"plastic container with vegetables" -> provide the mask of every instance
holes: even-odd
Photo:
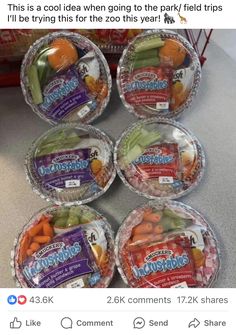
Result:
[[[189,107],[200,83],[201,71],[200,65],[197,54],[187,40],[180,35],[174,32],[165,30],[152,30],[141,33],[132,40],[124,51],[119,63],[117,75],[117,84],[121,98],[124,104],[132,113],[141,118],[149,118],[155,116],[173,118],[179,116],[183,111]]]
[[[42,210],[33,216],[29,223],[25,226],[16,241],[12,255],[12,270],[18,286],[22,287],[37,288],[45,288],[64,287],[69,288],[100,287],[107,287],[113,277],[115,264],[113,233],[109,224],[104,217],[94,210],[87,206],[58,207],[54,206]]]
[[[116,174],[115,168],[113,162],[113,144],[107,135],[101,131],[91,126],[85,125],[70,124],[60,125],[49,130],[33,143],[28,152],[26,159],[26,169],[27,177],[33,188],[40,196],[57,204],[67,203],[74,204],[82,204],[87,203],[97,198],[107,191],[114,179]]]
[[[108,103],[111,89],[111,78],[108,65],[101,51],[91,41],[77,33],[65,32],[56,32],[47,35],[36,41],[28,51],[25,56],[22,64],[21,75],[21,85],[26,101],[36,113],[44,119],[54,124],[62,122],[78,121],[84,123],[90,123],[102,113]]]
[[[116,262],[120,273],[125,283],[130,287],[151,288],[194,287],[199,287],[203,288],[212,286],[217,278],[220,266],[218,243],[211,229],[205,219],[197,212],[188,206],[181,203],[172,201],[156,202],[153,201],[135,209],[127,216],[119,230],[116,239]]]
[[[198,185],[203,175],[205,163],[204,153],[201,145],[194,135],[192,134],[180,124],[169,119],[157,118],[148,119],[140,121],[132,125],[124,131],[116,143],[114,159],[118,174],[124,183],[133,191],[149,199],[164,198],[177,198],[182,196],[189,192]]]

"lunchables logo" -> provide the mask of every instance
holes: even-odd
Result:
[[[134,164],[151,164],[164,165],[172,163],[174,160],[174,156],[173,154],[165,155],[162,154],[162,150],[161,149],[153,148],[149,148],[144,152],[146,153],[142,155],[134,161]]]
[[[145,257],[145,261],[148,261],[156,257],[162,256],[171,255],[173,254],[173,251],[169,250],[162,249],[164,250],[157,250],[151,253]]]
[[[37,259],[42,257],[49,252],[57,249],[62,249],[65,245],[65,243],[63,242],[57,242],[50,244],[45,247],[37,252],[35,255],[36,260]]]
[[[52,161],[54,163],[56,163],[67,160],[76,160],[80,159],[80,156],[75,154],[65,154],[54,158]]]
[[[150,72],[146,71],[148,72],[143,72],[135,74],[133,78],[133,79],[137,81],[140,80],[145,80],[143,79],[150,80],[156,80],[158,79],[157,74],[153,73],[154,72]]]
[[[66,262],[67,261],[77,256],[81,251],[82,250],[79,242],[75,242],[74,244],[65,248],[66,247],[64,247],[57,251],[45,257],[40,258],[33,260],[35,261],[30,262],[30,265],[25,266],[23,270],[23,273],[25,277],[29,280],[30,280],[45,270],[46,270],[51,267],[55,267]],[[52,245],[56,248],[59,246],[54,244]]]
[[[89,160],[75,160],[63,162],[60,162],[60,158],[57,158],[57,162],[56,160],[52,160],[52,164],[47,165],[49,166],[42,165],[38,168],[38,172],[41,177],[48,175],[54,174],[60,172],[78,171],[79,170],[87,169],[89,165]],[[65,156],[62,157],[65,158]]]
[[[127,84],[126,85],[124,89],[124,93],[126,93],[136,91],[141,91],[145,90],[150,91],[163,90],[167,88],[168,86],[168,81],[169,80],[165,79],[162,80],[158,78],[157,74],[156,74],[152,72],[139,72],[133,76],[133,79]]]
[[[40,106],[43,110],[47,111],[52,105],[63,98],[67,96],[71,93],[78,87],[79,83],[78,79],[76,78],[72,78],[72,79],[68,81],[64,80],[56,80],[49,84],[50,86],[47,87],[44,92],[44,101]]]
[[[184,267],[190,263],[189,257],[185,254],[183,254],[180,256],[173,257],[173,252],[169,250],[159,250],[153,252],[147,256],[146,255],[145,261],[143,265],[139,267],[138,266],[134,266],[132,267],[132,271],[135,277],[135,278],[139,279],[143,277],[147,276],[153,273],[170,271]],[[158,256],[169,256],[168,258],[164,259],[160,259],[152,261],[150,260]]]

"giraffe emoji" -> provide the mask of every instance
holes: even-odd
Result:
[[[178,11],[178,15],[180,19],[180,23],[182,24],[186,24],[187,23],[187,19],[185,17],[181,16],[179,12]]]

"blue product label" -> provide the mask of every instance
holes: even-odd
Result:
[[[82,149],[78,149],[65,151],[60,153],[50,154],[38,157],[34,159],[34,164],[37,174],[45,188],[49,190],[56,188],[63,189],[69,187],[78,187],[81,185],[94,181],[90,166],[90,157],[91,149],[87,148]]]
[[[43,103],[39,105],[39,107],[44,115],[56,121],[60,120],[64,118],[78,107],[83,105],[91,101],[88,91],[85,85],[74,66],[61,73],[55,74],[49,83],[44,87],[43,92]]]
[[[89,274],[94,275],[91,280],[91,284],[88,279],[89,286],[94,286],[99,279],[99,272],[95,260],[88,243],[81,228],[78,228],[61,235],[55,236],[52,242],[44,246],[30,257],[27,258],[23,264],[21,271],[29,287],[41,287],[45,288],[56,287],[74,278],[77,278]]]

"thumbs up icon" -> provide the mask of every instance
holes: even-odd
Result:
[[[10,328],[13,329],[20,329],[22,325],[22,322],[17,319],[17,317],[14,317],[13,321],[11,322],[10,323]]]

